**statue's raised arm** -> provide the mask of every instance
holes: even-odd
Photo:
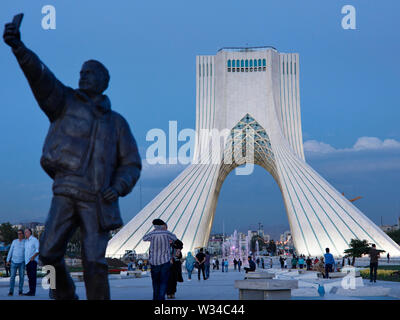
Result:
[[[5,27],[3,37],[5,43],[11,47],[16,58],[28,81],[34,95],[39,105],[48,117],[51,122],[55,121],[62,112],[65,102],[65,90],[68,88],[62,84],[44,64],[35,53],[28,49],[21,40],[21,36],[18,25],[16,23],[14,18],[13,22],[5,24]]]

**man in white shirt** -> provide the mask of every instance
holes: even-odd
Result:
[[[37,266],[38,262],[39,248],[39,243],[38,239],[33,236],[31,229],[27,228],[25,231],[25,238],[26,236],[25,245],[25,262],[29,283],[29,291],[23,295],[30,296],[34,296],[36,291]]]
[[[11,265],[10,289],[8,296],[12,296],[14,291],[15,281],[16,274],[18,269],[19,277],[19,295],[23,294],[24,275],[25,269],[25,257],[24,259],[25,251],[25,247],[24,232],[21,228],[18,232],[18,239],[13,240],[9,251],[6,260],[8,265],[12,264]]]

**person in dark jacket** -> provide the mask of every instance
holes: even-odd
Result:
[[[93,59],[84,63],[80,72],[79,89],[73,89],[61,83],[35,53],[27,48],[20,39],[20,33],[14,23],[7,23],[2,38],[11,48],[29,84],[38,104],[50,121],[50,127],[44,145],[40,164],[53,181],[53,197],[50,210],[40,242],[39,255],[43,265],[54,265],[56,273],[56,299],[76,299],[75,286],[65,266],[64,257],[68,241],[79,226],[82,234],[84,276],[87,299],[109,299],[108,268],[105,256],[105,252],[109,238],[109,231],[122,225],[117,199],[130,193],[140,176],[141,162],[136,142],[125,119],[111,109],[110,99],[102,93],[107,89],[110,76],[104,65]]]
[[[376,249],[376,245],[374,244],[372,244],[372,246],[369,251],[370,261],[370,282],[376,282],[377,277],[378,261],[380,257],[380,252]]]
[[[234,266],[234,270],[236,270],[237,266],[237,261],[235,257],[233,261]]]
[[[307,268],[308,271],[312,270],[312,261],[310,257],[308,256],[306,260],[306,264]]]
[[[240,258],[239,259],[237,263],[238,265],[238,271],[241,272],[241,270],[242,262]]]
[[[181,264],[182,255],[181,251],[183,247],[183,243],[179,240],[175,240],[171,247],[172,255],[172,264],[171,264],[166,293],[167,294],[167,298],[171,299],[175,299],[175,294],[177,290],[177,282],[183,282],[182,271],[182,262]]]
[[[195,259],[197,263],[198,273],[198,279],[200,282],[200,275],[202,271],[203,277],[204,281],[205,280],[207,279],[205,275],[205,268],[206,256],[203,252],[203,248],[200,248],[199,251],[196,256]]]
[[[280,256],[279,261],[280,261],[281,269],[285,268],[284,267],[284,260],[282,256]]]
[[[9,275],[11,272],[11,268],[9,264],[7,262],[7,256],[8,252],[6,252],[6,254],[3,258],[4,262],[4,266],[6,274],[6,277],[9,277]]]
[[[253,261],[251,256],[248,256],[248,259],[249,267],[245,267],[244,269],[247,274],[250,271],[255,271],[256,269],[256,265],[254,261]]]

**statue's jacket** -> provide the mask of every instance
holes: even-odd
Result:
[[[62,84],[31,50],[23,45],[13,51],[28,81],[37,102],[50,121],[50,127],[43,148],[41,160],[41,166],[54,181],[53,186],[53,193],[74,198],[83,201],[97,201],[99,194],[107,188],[112,186],[122,196],[127,195],[133,188],[140,175],[141,167],[141,161],[136,142],[126,120],[119,114],[111,110],[111,104],[109,98],[105,95],[99,95],[92,100],[80,89],[75,90]],[[118,203],[112,210],[118,210],[119,217]]]

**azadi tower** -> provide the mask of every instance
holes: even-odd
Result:
[[[327,246],[335,256],[342,256],[352,238],[365,239],[394,256],[400,256],[400,247],[377,226],[306,163],[303,150],[300,106],[299,73],[299,55],[294,53],[281,53],[271,47],[251,48],[222,48],[216,55],[196,57],[196,138],[193,162],[109,241],[106,255],[110,257],[121,257],[128,249],[144,254],[148,249],[150,243],[142,241],[144,234],[152,230],[152,219],[160,218],[167,222],[169,230],[184,242],[184,253],[206,246],[212,226],[220,189],[227,175],[233,170],[244,170],[253,164],[260,165],[270,173],[280,188],[296,250],[299,254],[321,256]],[[210,135],[206,133],[213,130],[228,132],[221,144],[223,152],[213,152]]]

